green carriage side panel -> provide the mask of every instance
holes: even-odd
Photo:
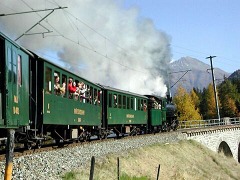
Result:
[[[152,95],[145,95],[150,98],[148,99],[149,111],[149,122],[151,126],[159,126],[163,125],[166,121],[166,98],[156,96]]]
[[[60,96],[45,94],[44,97],[43,119],[43,124],[74,125],[84,125],[97,126],[101,125],[101,107],[87,103],[84,103],[77,100],[72,99],[64,98]]]
[[[163,120],[162,111],[159,109],[152,109],[150,110],[151,116],[150,114],[151,120],[151,125],[154,126],[158,126],[163,124]]]
[[[54,90],[54,73],[58,72],[61,76],[65,75],[67,80],[70,77],[76,80],[83,81],[88,84],[87,85],[98,91],[102,90],[97,85],[86,80],[47,62],[44,62],[44,68],[43,72],[46,72],[47,68],[51,69],[51,77],[45,77],[48,75],[44,74],[43,80],[44,82],[43,97],[43,124],[67,125],[76,125],[83,126],[81,125],[96,126],[100,126],[102,117],[101,116],[102,106],[99,104],[94,104],[92,100],[90,104],[90,102],[86,100],[82,100],[73,98],[69,98],[69,94],[66,87],[66,93],[64,96],[54,93],[53,88]],[[47,83],[45,82],[47,78],[50,78]],[[49,88],[45,88],[49,86]]]
[[[15,44],[10,41],[6,40],[5,43],[5,52],[6,62],[5,66],[6,72],[5,70],[6,92],[6,105],[5,103],[6,109],[6,118],[4,122],[5,127],[10,128],[16,128],[21,126],[25,126],[29,124],[29,55],[23,50]]]
[[[131,125],[136,124],[147,124],[147,112],[145,111],[129,110],[123,109],[109,108],[108,111],[108,125],[121,124],[127,124]]]
[[[109,89],[107,91],[107,115],[108,125],[114,125],[127,124],[131,125],[138,124],[147,124],[147,118],[148,114],[147,109],[143,110],[142,106],[143,104],[139,105],[141,104],[137,100],[147,101],[147,98],[141,95],[138,96],[137,94],[115,89],[109,87],[105,87],[105,89]],[[120,96],[121,98],[121,106],[118,105],[114,107],[115,101],[114,103],[113,101],[111,106],[109,100],[110,96],[114,97],[113,96],[115,95]],[[128,104],[128,96],[130,100],[131,97],[132,99],[132,106],[131,108]],[[124,104],[123,96],[124,97],[126,97],[125,102]],[[140,107],[141,105],[141,108],[137,108]]]

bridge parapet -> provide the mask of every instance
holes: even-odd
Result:
[[[182,133],[186,135],[186,139],[190,139],[195,140],[200,143],[212,150],[212,151],[217,152],[223,151],[225,155],[229,156],[230,155],[239,162],[240,162],[240,125],[230,125],[226,126],[217,126],[205,128],[201,128],[184,130],[182,128]]]

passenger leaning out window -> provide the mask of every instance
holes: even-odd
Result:
[[[73,85],[73,79],[71,78],[69,79],[68,88],[69,94],[69,98],[73,98],[73,95],[76,91],[76,86]]]
[[[60,87],[59,80],[59,76],[55,76],[55,82],[54,87],[54,91],[56,95],[60,95]]]

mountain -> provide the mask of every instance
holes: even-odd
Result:
[[[228,79],[240,79],[240,70],[238,70],[236,71],[229,76]]]
[[[170,83],[171,91],[172,95],[174,95],[179,85],[183,87],[189,92],[193,87],[201,90],[205,87],[207,87],[210,83],[214,82],[212,80],[212,74],[210,65],[204,63],[197,59],[189,57],[182,57],[182,58],[178,60],[171,63],[170,66]],[[214,72],[215,80],[216,85],[222,81],[223,81],[224,77],[226,77],[227,78],[230,74],[218,68],[214,68]],[[188,72],[186,71],[189,70]]]

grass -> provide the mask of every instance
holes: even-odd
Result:
[[[67,173],[61,178],[64,180],[75,180],[77,175],[77,173],[72,171]]]
[[[195,141],[181,141],[177,143],[167,144],[158,144],[115,154],[110,154],[104,157],[96,158],[96,161],[94,173],[94,180],[117,180],[117,159],[119,156],[120,162],[120,180],[155,180],[157,176],[158,167],[159,163],[161,166],[159,179],[169,180],[174,179],[196,180],[205,179],[218,179],[222,180],[229,179],[240,179],[240,164],[236,162],[233,158],[226,157],[221,153],[219,154],[211,151]],[[89,166],[80,168],[77,170],[66,173],[63,177],[64,180],[89,180],[90,165],[89,161]]]
[[[148,180],[150,179],[146,176],[138,177],[135,176],[131,177],[129,175],[125,174],[124,174],[120,176],[120,180]]]

